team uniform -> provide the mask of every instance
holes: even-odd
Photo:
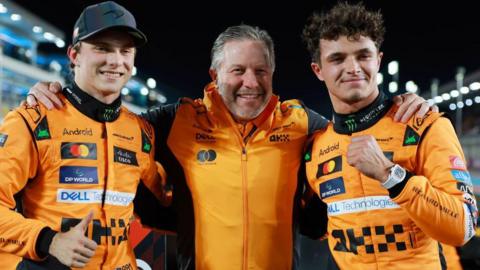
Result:
[[[308,179],[312,188],[328,206],[328,244],[336,263],[342,269],[412,269],[418,267],[425,269],[444,269],[445,265],[441,243],[457,246],[464,244],[474,235],[477,212],[470,176],[465,165],[465,159],[459,142],[449,121],[437,113],[429,113],[423,118],[413,117],[407,124],[397,123],[393,120],[394,112],[391,101],[382,94],[372,104],[353,115],[344,115],[334,114],[334,120],[325,131],[319,132],[315,137],[311,150],[306,154]],[[367,135],[374,136],[385,156],[407,170],[407,175],[404,181],[387,190],[379,182],[364,175],[347,163],[346,152],[352,136]]]
[[[206,87],[203,100],[182,99],[178,104],[151,110],[144,116],[154,125],[159,159],[173,183],[173,204],[178,214],[178,261],[180,269],[292,269],[295,219],[298,215],[299,202],[303,186],[297,175],[302,162],[302,155],[307,136],[314,131],[325,126],[327,121],[295,100],[280,102],[277,96],[273,96],[263,112],[254,120],[242,126],[235,122],[216,89],[213,83]]]
[[[93,222],[89,224],[86,235],[98,243],[98,248],[85,269],[136,269],[136,260],[128,238],[129,225],[133,218],[133,201],[137,187],[140,181],[160,198],[161,191],[156,178],[157,167],[154,158],[154,134],[152,128],[147,122],[121,106],[120,97],[110,105],[106,105],[89,96],[74,84],[64,89],[61,98],[65,105],[63,109],[49,111],[42,106],[32,107],[21,106],[8,114],[0,128],[0,239],[0,269],[69,269],[51,256],[47,256],[50,243],[56,231],[67,231],[93,210],[94,214]]]

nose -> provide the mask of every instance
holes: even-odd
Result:
[[[254,71],[247,70],[243,75],[243,85],[248,88],[257,88],[259,85],[259,83],[256,75]]]
[[[114,50],[116,51],[109,52],[107,55],[107,64],[111,66],[118,66],[122,64],[123,58],[123,57],[120,51]]]
[[[356,58],[352,57],[350,57],[345,60],[345,68],[348,73],[354,74],[359,73],[361,69],[360,66],[360,65]]]

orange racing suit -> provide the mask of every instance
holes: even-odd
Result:
[[[406,124],[394,122],[392,103],[381,93],[373,104],[352,115],[344,115],[334,114],[334,123],[329,124],[326,130],[316,134],[311,150],[305,156],[307,163],[307,173],[310,185],[328,206],[328,243],[336,264],[342,269],[413,269],[418,266],[424,269],[440,269],[444,267],[441,249],[439,242],[456,246],[462,245],[474,235],[477,212],[475,200],[472,193],[472,185],[460,144],[449,121],[437,113],[429,113],[423,118],[414,117]],[[374,136],[387,157],[407,170],[407,176],[404,181],[387,190],[379,182],[364,175],[347,163],[346,152],[352,136],[368,134]]]
[[[0,129],[0,269],[32,269],[68,269],[50,255],[46,257],[51,240],[56,231],[67,231],[70,227],[75,225],[93,209],[94,213],[93,222],[89,224],[86,235],[98,243],[98,248],[85,269],[136,269],[136,260],[128,239],[129,225],[133,217],[133,199],[140,180],[159,196],[157,181],[157,167],[154,160],[154,137],[152,128],[149,124],[122,106],[119,98],[110,105],[103,104],[88,95],[74,84],[63,90],[62,101],[66,104],[63,109],[48,111],[43,106],[33,107],[19,107],[7,115]],[[18,213],[12,210],[17,207]]]

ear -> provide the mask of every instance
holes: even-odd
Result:
[[[212,80],[212,81],[216,81],[217,77],[217,71],[214,69],[209,69],[209,73]]]
[[[377,69],[380,70],[381,61],[383,56],[383,52],[379,52],[378,54],[377,61],[378,61],[377,65]]]
[[[320,64],[313,62],[311,64],[311,68],[314,73],[319,80],[324,81],[324,78],[322,73],[322,69],[320,65]]]
[[[67,50],[67,55],[71,63],[74,63],[72,64],[76,65],[78,64],[77,61],[78,51],[72,48],[74,47],[70,46],[69,46]]]

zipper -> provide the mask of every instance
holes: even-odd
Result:
[[[243,146],[242,149],[241,163],[242,171],[243,201],[243,218],[244,222],[243,229],[243,270],[248,269],[248,232],[249,228],[248,223],[249,225],[248,210],[248,190],[247,186],[248,182],[247,175],[247,157],[246,146]]]

